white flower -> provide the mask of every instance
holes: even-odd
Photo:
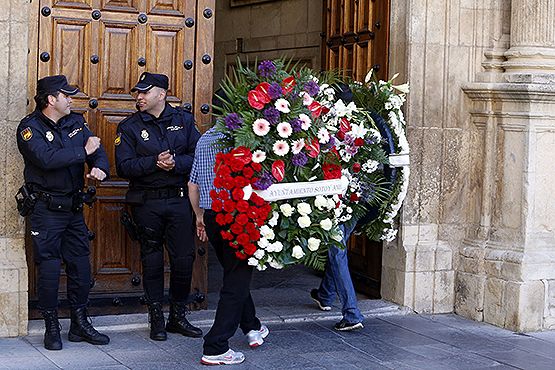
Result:
[[[325,144],[329,142],[330,138],[330,136],[328,130],[324,128],[320,128],[317,135],[321,144]]]
[[[250,257],[248,260],[248,265],[250,266],[254,266],[258,265],[259,261],[255,258],[254,257]]]
[[[339,230],[339,233],[332,235],[332,237],[335,241],[340,242],[344,241],[343,240],[343,234],[341,230]]]
[[[275,241],[277,242],[274,242],[272,246],[274,251],[279,253],[280,252],[283,250],[283,244],[279,241]]]
[[[267,249],[270,244],[267,238],[262,237],[257,243],[259,247],[263,249]]]
[[[293,214],[294,210],[294,209],[291,205],[287,204],[283,204],[279,206],[282,213],[285,217],[289,217]]]
[[[279,218],[279,215],[275,210],[272,215],[272,217],[268,222],[269,225],[273,227],[276,226]]]
[[[336,208],[336,204],[337,200],[335,200],[332,198],[328,198],[327,200],[328,204],[327,208],[329,209],[333,209]]]
[[[265,225],[263,225],[260,229],[260,233],[263,239],[264,238],[270,240],[274,239],[275,235],[274,231],[269,226]]]
[[[370,69],[366,76],[365,77],[365,83],[369,83],[371,80],[373,73],[373,69]]]
[[[297,245],[293,247],[291,256],[298,259],[304,258],[305,254],[301,246]]]
[[[398,231],[395,229],[384,229],[384,230],[381,237],[379,238],[382,240],[387,241],[389,242],[394,240],[396,236]]]
[[[266,154],[264,151],[260,150],[256,150],[255,152],[254,150],[252,157],[252,161],[255,163],[259,163],[263,162],[266,158]]]
[[[266,119],[260,118],[256,120],[255,120],[253,124],[253,130],[256,135],[261,136],[265,136],[270,130],[270,124]]]
[[[401,93],[408,94],[410,89],[408,83],[404,83],[406,84],[398,85],[392,85],[393,88],[401,92]]]
[[[357,108],[353,101],[347,105],[346,105],[341,99],[334,103],[334,110],[335,110],[338,117],[346,117],[350,119],[353,113],[357,111]]]
[[[263,258],[265,254],[264,250],[260,249],[257,249],[255,253],[254,252],[254,257],[260,260],[261,259]]]
[[[315,197],[314,205],[320,210],[327,208],[328,205],[327,200],[324,196],[320,195],[319,195]]]
[[[308,248],[309,250],[314,252],[314,251],[318,250],[319,247],[321,243],[321,240],[316,238],[310,237],[307,242],[308,244]]]
[[[275,104],[275,108],[279,111],[283,113],[289,113],[290,111],[290,107],[289,109],[290,104],[286,99],[280,98],[276,100]]]
[[[277,127],[278,135],[283,138],[288,138],[292,133],[292,128],[289,122],[282,122],[277,125]]]
[[[289,151],[289,146],[287,142],[283,140],[279,140],[274,143],[273,148],[274,153],[279,156],[283,156],[287,154]]]
[[[294,140],[292,143],[291,150],[293,154],[297,154],[301,152],[301,150],[305,147],[305,143],[304,139],[300,138],[302,139]]]
[[[308,106],[309,106],[314,100],[307,92],[303,91],[299,93],[299,96],[302,97],[303,101],[303,105]]]
[[[300,227],[302,228],[306,228],[310,226],[311,225],[311,221],[309,217],[305,215],[306,216],[303,216],[299,217],[297,221]]]
[[[259,271],[263,271],[267,269],[267,266],[265,265],[260,265],[260,264],[256,266],[257,270]]]
[[[369,130],[365,128],[363,123],[359,124],[353,124],[355,123],[351,124],[351,130],[349,133],[349,135],[353,136],[355,138],[364,138],[366,134],[368,131]]]
[[[378,168],[379,164],[380,163],[374,160],[370,159],[362,165],[362,170],[367,173],[371,173],[375,171]]]
[[[325,219],[321,221],[320,220],[320,225],[323,230],[328,231],[333,227],[333,222],[328,218]]]
[[[309,130],[307,129],[311,127],[311,119],[305,114],[301,114],[300,113],[299,118],[302,122],[301,126],[302,130]]]
[[[297,205],[297,210],[303,217],[312,213],[311,205],[305,202],[303,202],[298,204]]]
[[[268,262],[271,267],[277,269],[282,269],[284,267],[283,264],[280,263],[274,260],[269,260]]]

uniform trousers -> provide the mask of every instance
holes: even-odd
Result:
[[[260,330],[261,324],[256,315],[255,307],[250,292],[250,284],[254,267],[248,265],[246,260],[240,260],[235,255],[235,250],[229,246],[228,241],[223,240],[220,233],[221,228],[215,220],[217,214],[211,210],[205,210],[204,221],[208,238],[216,253],[218,259],[223,268],[223,285],[220,291],[220,296],[213,325],[210,330],[204,337],[203,355],[217,355],[225,353],[229,348],[228,340],[234,335],[239,326],[245,335],[252,330]]]
[[[82,211],[76,212],[65,210],[49,210],[46,201],[40,200],[35,205],[34,209],[29,218],[31,229],[31,236],[33,241],[35,261],[38,265],[38,300],[39,308],[43,310],[56,310],[58,306],[58,290],[62,260],[64,263],[67,276],[67,296],[72,309],[82,308],[87,305],[91,281],[91,269],[89,257],[90,251],[87,227],[85,223]]]
[[[153,247],[149,245],[141,245],[141,257],[143,272],[143,286],[148,303],[161,302],[164,296],[164,251],[163,247],[164,241],[168,253],[170,265],[170,283],[169,294],[171,303],[186,303],[190,292],[192,275],[192,271],[195,254],[192,219],[192,213],[189,199],[185,197],[175,197],[164,199],[147,199],[144,204],[132,207],[133,219],[137,225],[155,230],[160,245]]]

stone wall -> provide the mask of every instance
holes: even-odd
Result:
[[[22,181],[22,161],[16,146],[15,131],[20,119],[27,114],[27,43],[29,23],[28,18],[29,0],[6,0],[0,13],[0,92],[0,167],[0,332],[0,337],[24,335],[27,331],[28,303],[28,272],[25,259],[23,219],[16,213],[14,196]]]
[[[322,26],[322,0],[286,0],[284,1],[272,1],[250,6],[230,7],[230,1],[217,1],[215,59],[214,82],[216,87],[224,76],[229,65],[234,64],[238,56],[243,61],[248,59],[253,63],[256,57],[258,60],[285,57],[300,60],[316,70],[320,69],[321,57],[320,50]]]

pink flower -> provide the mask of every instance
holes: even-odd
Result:
[[[304,139],[299,139],[292,142],[292,146],[291,150],[293,154],[298,154],[305,146],[305,144]]]
[[[324,128],[320,128],[317,134],[319,141],[321,144],[325,144],[329,142],[330,138],[330,136],[328,130]]]
[[[310,129],[311,123],[311,119],[305,114],[301,114],[300,113],[299,118],[302,122],[301,128],[304,130],[308,130],[309,127]]]
[[[307,93],[308,92],[302,91],[299,95],[302,97],[303,101],[303,105],[308,106],[315,100]]]
[[[253,130],[256,135],[261,136],[265,136],[270,130],[270,124],[266,119],[260,118],[256,120],[255,120],[253,124]]]
[[[263,162],[266,158],[266,154],[265,152],[260,150],[257,150],[253,152],[252,157],[252,161],[255,163],[259,163]]]
[[[291,125],[287,122],[282,122],[277,125],[277,130],[280,137],[284,138],[288,138],[292,133],[292,129]]]
[[[275,104],[275,108],[279,111],[283,113],[289,113],[290,111],[290,107],[289,109],[290,104],[286,99],[280,98],[276,100]]]
[[[289,146],[287,142],[283,140],[279,140],[274,143],[273,148],[274,153],[279,156],[283,156],[287,154],[289,151]]]

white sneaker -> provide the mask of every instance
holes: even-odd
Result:
[[[269,333],[269,329],[264,325],[261,325],[261,326],[260,330],[252,330],[250,331],[246,334],[249,346],[252,348],[256,348],[264,343],[263,339],[267,337]]]
[[[220,355],[215,355],[209,356],[204,354],[201,359],[201,364],[206,365],[230,365],[242,363],[245,359],[244,354],[240,352],[236,352],[229,348],[228,351]]]

